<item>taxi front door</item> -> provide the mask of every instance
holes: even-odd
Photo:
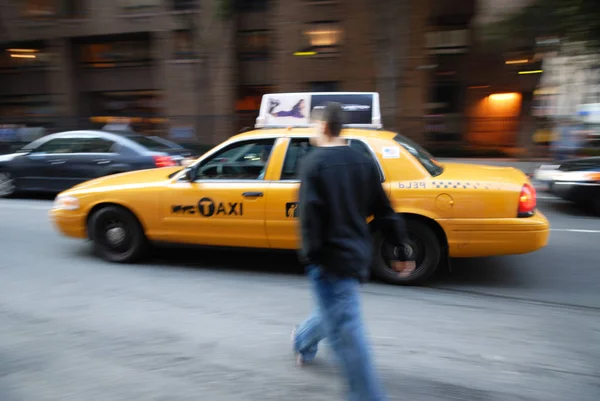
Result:
[[[274,167],[269,157],[275,143],[274,139],[247,139],[230,144],[204,160],[197,167],[198,177],[193,183],[184,178],[169,185],[161,202],[164,232],[171,241],[213,246],[267,248],[269,244],[265,226],[267,190],[270,184],[268,177]]]
[[[214,180],[199,181],[193,182],[177,182],[170,185],[165,195],[166,202],[162,202],[163,224],[167,236],[174,242],[180,242],[211,246],[250,247],[266,248],[268,245],[265,228],[265,183],[261,181],[253,182],[230,182]]]

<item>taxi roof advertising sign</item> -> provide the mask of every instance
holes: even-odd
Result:
[[[370,92],[326,92],[312,93],[294,93],[268,94],[263,96],[259,116],[256,121],[255,128],[282,127],[307,127],[311,125],[311,118],[329,102],[337,102],[341,104],[346,116],[346,122],[345,127],[366,128],[382,128],[380,111],[379,94]]]

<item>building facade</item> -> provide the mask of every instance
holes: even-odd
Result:
[[[422,116],[426,101],[424,81],[427,73],[416,67],[426,62],[422,44],[428,16],[428,1],[302,0],[249,0],[235,2],[235,11],[226,18],[217,17],[223,2],[184,0],[27,0],[3,6],[0,35],[3,50],[0,62],[0,116],[4,122],[39,124],[54,130],[80,128],[105,122],[107,117],[132,117],[147,130],[165,131],[181,140],[193,136],[203,142],[215,143],[234,133],[241,127],[253,124],[261,94],[276,91],[380,91],[386,110],[383,115],[392,128],[399,127],[405,116]],[[382,3],[376,8],[393,12],[374,12],[376,2]],[[399,20],[404,28],[396,29]]]
[[[472,21],[478,8],[476,0],[265,0],[220,1],[213,0],[25,0],[11,2],[3,7],[0,22],[0,124],[12,123],[45,126],[49,131],[97,127],[117,117],[126,118],[146,132],[155,132],[179,141],[197,141],[209,144],[218,143],[244,127],[253,126],[262,94],[270,92],[315,91],[375,91],[380,92],[384,125],[421,142],[471,135],[465,119],[482,96],[480,88],[489,87],[494,78],[478,65],[489,59],[474,58]],[[435,122],[438,116],[444,116],[443,129]],[[232,4],[232,9],[223,10],[224,5]],[[456,124],[447,116],[457,116]],[[428,133],[445,134],[432,137]]]

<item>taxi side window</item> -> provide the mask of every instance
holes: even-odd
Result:
[[[366,156],[373,162],[379,173],[381,181],[382,180],[384,179],[383,174],[380,167],[378,163],[374,158],[374,156],[367,146],[367,145],[362,142],[362,141],[354,139],[350,139],[350,147],[362,153]]]
[[[282,169],[281,180],[295,180],[299,179],[299,170],[302,159],[312,148],[308,139],[306,138],[294,138],[289,145]],[[351,139],[349,142],[350,147],[361,152],[371,160],[375,165],[380,174],[380,178],[383,179],[383,175],[380,168],[369,148],[361,141]]]
[[[312,148],[308,139],[306,138],[293,138],[289,144],[283,165],[280,180],[295,180],[299,179],[299,169],[302,159]]]
[[[276,139],[267,139],[265,140],[253,140],[237,142],[223,149],[201,163],[198,168],[198,179],[205,180],[209,179],[213,180],[217,179],[226,180],[236,179],[253,180],[262,180],[266,171],[267,163]]]

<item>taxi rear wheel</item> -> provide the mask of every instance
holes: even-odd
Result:
[[[442,247],[439,239],[434,230],[424,223],[416,220],[407,219],[408,242],[405,244],[416,262],[416,269],[409,277],[399,277],[397,273],[391,268],[391,262],[393,259],[394,247],[386,241],[384,237],[378,232],[375,236],[375,251],[373,269],[373,273],[380,279],[388,283],[398,285],[420,285],[426,282],[436,271],[442,257]]]
[[[109,205],[101,208],[93,213],[89,220],[88,230],[90,238],[93,242],[94,251],[97,255],[110,262],[123,263],[128,263],[137,261],[143,256],[147,249],[147,242],[141,225],[136,217],[129,211],[124,208],[113,205]]]

